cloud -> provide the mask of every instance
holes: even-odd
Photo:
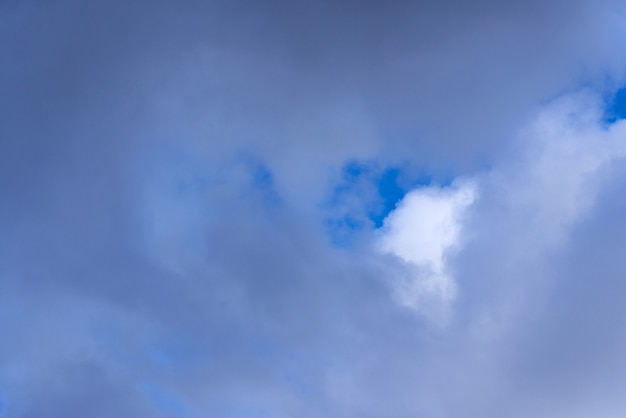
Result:
[[[439,299],[439,303],[446,305],[453,301],[455,294],[455,283],[448,273],[446,266],[446,257],[448,252],[458,246],[461,226],[461,218],[466,208],[474,201],[476,192],[473,184],[467,182],[444,188],[433,186],[413,190],[404,197],[395,210],[388,215],[380,232],[379,245],[382,252],[396,256],[409,265],[413,272],[412,277],[405,281],[397,284],[397,294],[402,304],[420,311],[424,302],[430,298]]]
[[[605,293],[607,286],[619,286],[615,275],[621,269],[613,264],[611,273],[605,270],[601,261],[587,253],[571,256],[572,248],[603,248],[607,251],[617,244],[595,238],[591,230],[622,223],[613,216],[603,218],[603,207],[608,203],[605,189],[615,190],[615,167],[623,164],[625,150],[623,121],[607,127],[602,120],[602,104],[597,96],[583,92],[561,98],[547,105],[528,128],[523,130],[508,157],[481,179],[481,198],[473,207],[464,228],[472,238],[454,262],[459,288],[458,318],[493,363],[497,374],[494,380],[515,382],[504,394],[511,403],[512,416],[561,416],[609,413],[600,404],[608,402],[616,412],[625,408],[611,394],[602,395],[597,391],[610,390],[618,376],[609,370],[613,358],[611,344],[621,344],[621,337],[612,337],[620,326],[616,316],[610,318],[604,315],[605,305],[611,298]],[[586,270],[579,270],[573,265],[587,265]],[[594,335],[592,329],[603,329]]]
[[[623,121],[607,125],[599,96],[625,79],[623,1],[461,2],[282,1],[82,2],[73,0],[4,2],[0,7],[0,97],[0,296],[0,391],[6,417],[166,416],[179,406],[190,416],[270,415],[277,417],[399,417],[602,416],[623,411],[622,276]],[[430,183],[408,194],[380,232],[367,222],[351,247],[335,248],[327,235],[325,199],[341,184],[342,171],[350,161],[371,161],[379,167],[396,167],[410,180],[425,172],[437,181],[440,172],[471,181],[438,188]],[[455,296],[442,305],[439,291],[430,300],[409,299],[418,310],[434,312],[446,305],[447,326],[435,327],[397,302],[389,283],[423,283],[431,278],[455,285]],[[363,179],[341,210],[366,217],[371,203],[384,187]],[[146,384],[171,408],[145,395]],[[586,94],[563,94],[585,86]]]

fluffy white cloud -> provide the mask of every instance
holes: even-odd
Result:
[[[476,198],[476,188],[472,182],[458,182],[449,187],[432,186],[419,188],[408,193],[399,203],[396,209],[388,215],[381,230],[378,244],[382,252],[396,256],[408,265],[409,273],[406,277],[398,278],[394,284],[399,302],[404,305],[429,315],[433,299],[437,305],[451,303],[455,294],[455,284],[446,267],[446,257],[449,251],[458,246],[461,229],[462,216],[466,209]]]

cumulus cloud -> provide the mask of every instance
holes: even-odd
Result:
[[[467,182],[453,186],[441,188],[434,186],[421,188],[410,192],[404,197],[395,210],[388,215],[384,222],[379,240],[380,250],[384,253],[391,254],[399,258],[412,268],[412,276],[396,285],[398,297],[402,304],[421,311],[423,305],[430,297],[445,305],[453,301],[455,294],[455,285],[446,268],[446,257],[448,252],[458,246],[462,214],[475,198],[475,186]]]

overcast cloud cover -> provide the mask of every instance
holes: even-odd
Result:
[[[0,9],[0,418],[272,417],[405,418],[614,418],[626,416],[626,145],[624,86],[626,82],[626,2],[619,0],[468,1],[278,0],[90,0],[3,0]]]

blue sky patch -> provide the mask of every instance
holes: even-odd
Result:
[[[410,190],[423,186],[428,186],[434,183],[444,185],[449,184],[450,177],[435,176],[406,167],[398,166],[384,166],[371,162],[351,161],[343,167],[339,183],[335,186],[325,207],[330,214],[325,221],[325,225],[335,246],[342,247],[349,247],[357,232],[371,228],[380,228],[383,224],[384,220]]]
[[[617,120],[626,119],[626,85],[615,92],[615,94],[609,99],[607,107],[604,114],[604,121],[609,124],[615,123]]]
[[[390,168],[382,172],[377,182],[377,188],[380,198],[382,201],[382,209],[370,213],[369,217],[374,223],[377,228],[381,227],[384,220],[390,212],[394,210],[398,202],[403,198],[407,191],[399,185],[399,177],[401,173],[399,169],[395,168]]]

